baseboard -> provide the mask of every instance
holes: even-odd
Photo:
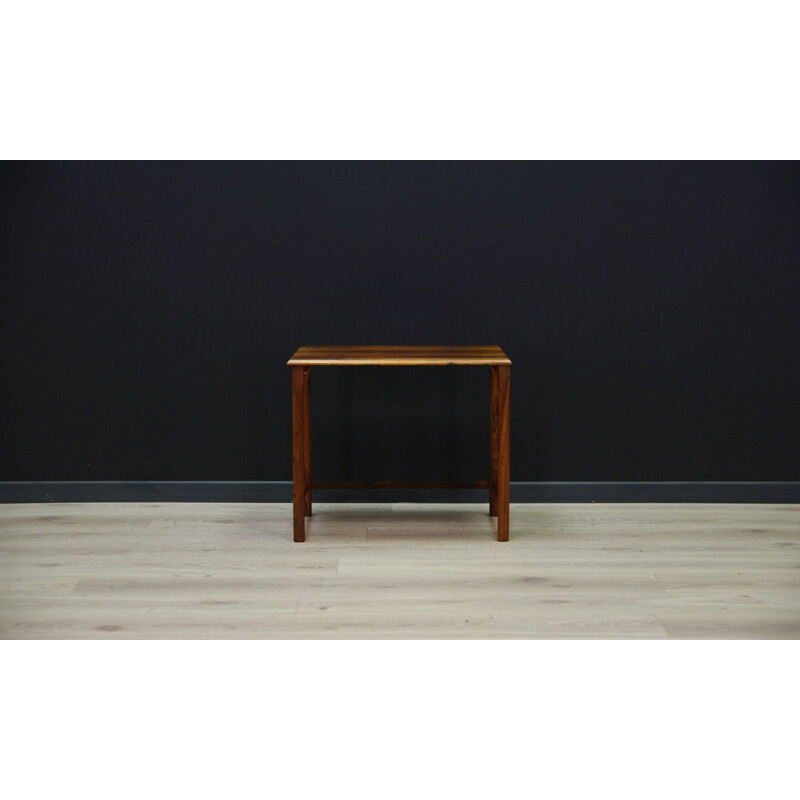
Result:
[[[95,502],[206,502],[285,503],[292,501],[292,486],[290,481],[194,481],[187,482],[159,481],[86,481],[34,482],[0,482],[0,503]],[[608,502],[617,503],[800,503],[800,481],[790,482],[511,482],[511,501],[521,503],[569,502],[574,503]],[[486,490],[464,489],[431,490],[427,489],[354,490],[328,489],[314,491],[314,500],[322,502],[488,502]]]

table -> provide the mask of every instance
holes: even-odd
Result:
[[[374,346],[305,346],[298,348],[287,364],[291,369],[292,389],[293,461],[293,529],[295,542],[305,542],[305,518],[312,515],[312,490],[336,488],[471,488],[489,489],[489,515],[497,517],[497,541],[509,541],[510,452],[510,360],[499,346]],[[489,480],[465,482],[330,481],[314,482],[311,475],[311,417],[310,376],[311,366],[354,366],[488,366],[490,370]]]

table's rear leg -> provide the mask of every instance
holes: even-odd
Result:
[[[497,501],[497,541],[509,541],[510,467],[510,366],[498,366],[498,385],[497,389],[498,401],[498,444]]]
[[[311,465],[311,410],[310,387],[310,367],[305,367],[304,370],[304,440],[303,460],[304,470],[304,512],[306,517],[310,517],[312,513]]]
[[[489,484],[489,516],[497,516],[497,487],[499,447],[498,408],[498,374],[496,366],[490,366],[490,461]]]
[[[292,366],[292,416],[293,438],[293,520],[294,542],[305,542],[305,440],[305,398],[306,380],[305,371],[308,367],[298,366]]]

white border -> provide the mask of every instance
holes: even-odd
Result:
[[[750,3],[673,0],[669,3],[610,2],[453,2],[409,0],[403,3],[337,2],[256,3],[237,0],[224,4],[168,0],[115,4],[77,0],[71,3],[19,2],[4,5],[0,54],[3,88],[0,154],[5,159],[688,159],[796,158],[800,139],[795,99],[800,49],[796,47],[795,4],[763,0],[757,8]]]
[[[75,787],[82,797],[303,797],[342,795],[350,797],[534,797],[612,796],[618,798],[731,797],[793,797],[796,793],[795,723],[800,707],[796,686],[797,642],[518,642],[414,642],[6,642],[0,645],[6,694],[3,725],[4,783],[14,798],[55,796]]]

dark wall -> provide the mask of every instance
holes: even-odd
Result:
[[[512,359],[512,480],[800,480],[800,385],[796,353],[800,335],[800,171],[796,164],[764,163],[52,163],[3,165],[0,185],[2,374],[0,480],[290,480],[290,356],[299,344],[500,344]],[[321,479],[477,479],[486,474],[488,369],[326,369],[314,371],[315,478]]]

